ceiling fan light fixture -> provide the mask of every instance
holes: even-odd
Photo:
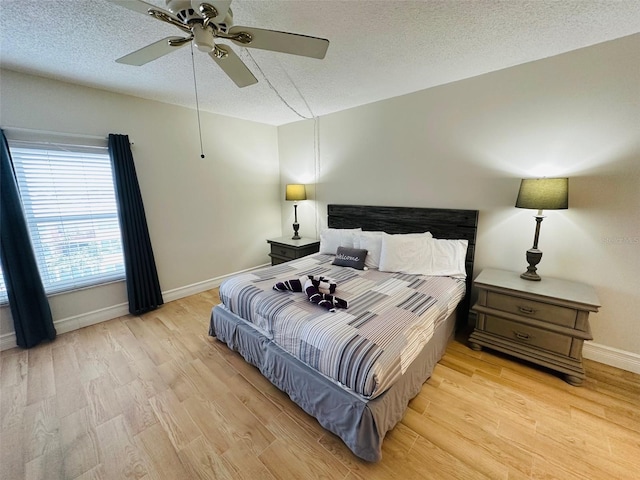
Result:
[[[207,18],[212,18],[212,19],[218,16],[218,11],[212,5],[205,3],[203,3],[199,5],[198,9],[202,17]]]
[[[161,10],[150,8],[147,13],[151,16],[166,23],[173,25],[189,34],[190,32],[190,28],[165,12]]]
[[[211,28],[205,28],[200,24],[195,24],[192,26],[193,40],[195,45],[200,51],[207,52],[211,52],[215,48],[214,37]]]
[[[168,44],[172,47],[179,47],[184,45],[192,40],[192,37],[187,37],[185,38],[169,38],[168,40]]]

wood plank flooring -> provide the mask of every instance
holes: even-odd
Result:
[[[219,301],[216,289],[170,303],[141,317],[127,316],[58,336],[57,340],[29,350],[14,349],[0,353],[0,476],[1,480],[108,479],[369,479],[638,479],[640,470],[640,376],[586,360],[587,378],[582,387],[571,387],[553,373],[488,351],[474,352],[467,347],[463,337],[451,343],[433,375],[412,402],[401,422],[386,436],[382,461],[372,464],[359,460],[334,436],[326,431],[235,353],[207,335],[210,309]]]

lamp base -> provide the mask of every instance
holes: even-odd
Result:
[[[301,238],[298,233],[299,228],[299,224],[297,223],[293,223],[294,236],[291,238],[295,240],[301,239]]]
[[[527,280],[536,281],[540,281],[541,277],[536,273],[537,269],[536,266],[540,261],[542,257],[542,251],[536,248],[532,248],[526,251],[526,258],[529,265],[526,272],[522,273],[520,277]]]

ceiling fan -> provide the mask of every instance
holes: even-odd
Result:
[[[216,39],[229,40],[239,46],[292,54],[321,59],[325,57],[330,42],[326,39],[291,33],[241,26],[233,26],[233,15],[230,8],[231,0],[165,0],[167,10],[163,10],[141,0],[109,0],[110,2],[154,18],[175,26],[185,33],[185,37],[173,36],[162,39],[116,60],[119,63],[140,66],[152,61],[192,42],[201,51],[206,52],[239,87],[245,87],[257,83],[257,79],[240,58],[229,46],[216,44]]]

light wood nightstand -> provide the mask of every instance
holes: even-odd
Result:
[[[268,239],[267,241],[271,246],[271,252],[269,255],[272,261],[272,265],[275,265],[306,256],[315,253],[319,251],[319,241],[315,239],[303,238],[296,240],[291,239],[291,237],[282,237],[274,239]]]
[[[522,280],[517,272],[492,269],[484,269],[474,282],[479,294],[478,300],[472,309],[477,313],[476,327],[469,338],[470,347],[478,351],[484,346],[545,366],[563,373],[566,381],[573,385],[580,385],[585,377],[585,371],[582,362],[583,341],[592,339],[588,317],[590,312],[597,312],[600,305],[594,289],[590,285],[553,278],[543,277],[541,281]]]

